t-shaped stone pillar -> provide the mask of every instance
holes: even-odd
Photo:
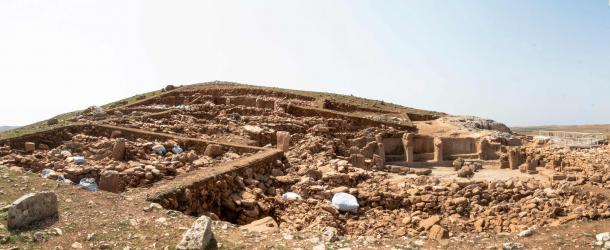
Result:
[[[410,163],[410,162],[414,162],[414,134],[410,133],[404,133],[402,139],[403,145],[405,153],[405,162]]]
[[[443,157],[443,142],[442,138],[438,137],[435,137],[434,140],[434,161],[437,162],[441,162],[444,160]]]
[[[276,133],[277,141],[277,149],[281,150],[284,152],[288,152],[289,150],[291,136],[289,132],[283,131],[279,131]]]

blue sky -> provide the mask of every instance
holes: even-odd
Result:
[[[413,107],[459,114],[475,115],[494,119],[513,125],[574,124],[610,123],[610,5],[607,0],[557,1],[437,1],[433,0],[367,1],[131,1],[105,0],[101,1],[9,0],[0,2],[0,85],[0,125],[25,125],[60,113],[102,104],[139,93],[157,89],[169,84],[184,84],[217,80],[223,80],[271,86],[348,94],[387,101]]]

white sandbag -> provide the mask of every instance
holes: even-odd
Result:
[[[334,195],[332,199],[332,203],[338,210],[343,211],[357,212],[359,205],[356,197],[352,195],[347,193],[339,192]]]

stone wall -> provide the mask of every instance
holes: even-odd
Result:
[[[470,154],[477,154],[477,141],[473,138],[443,138],[443,149],[444,157],[448,158],[453,155]]]
[[[108,125],[71,125],[31,134],[16,138],[6,139],[0,140],[0,145],[8,145],[15,149],[24,149],[25,142],[33,142],[37,145],[42,143],[47,145],[52,148],[60,145],[65,141],[70,140],[74,134],[81,133],[93,136],[101,136],[110,137],[114,131],[121,131],[120,137],[133,141],[139,138],[154,141],[176,140],[183,148],[193,149],[199,152],[203,152],[208,144],[217,144],[222,146],[226,151],[231,149],[237,153],[254,153],[264,149],[263,148],[236,144],[224,143],[220,143],[212,141],[190,138],[167,134],[153,132],[130,128]]]
[[[400,130],[413,130],[415,127],[411,124],[402,124],[382,121],[378,121],[358,116],[340,112],[329,110],[317,108],[305,107],[294,105],[287,103],[279,103],[278,106],[284,109],[286,113],[296,116],[303,117],[315,117],[334,118],[343,119],[349,122],[349,123],[352,128],[375,127],[384,126],[393,127]]]
[[[257,101],[256,103],[257,97],[251,96],[233,96],[231,97],[227,97],[226,105],[240,105],[250,107],[256,107],[257,105]]]
[[[437,115],[425,114],[409,113],[408,116],[411,121],[428,121],[435,120],[447,114],[441,113],[440,113]]]
[[[434,138],[429,136],[418,135],[414,135],[414,154],[434,153]]]
[[[383,138],[383,143],[386,155],[403,155],[404,153],[403,145],[402,140],[401,138]]]
[[[294,94],[283,92],[264,89],[248,88],[217,88],[213,89],[209,89],[198,89],[184,90],[178,89],[164,93],[158,96],[133,103],[126,106],[127,107],[132,107],[144,105],[158,104],[175,105],[186,104],[191,102],[200,103],[209,100],[217,104],[226,104],[227,97],[242,96],[261,96],[285,99],[283,98],[312,102],[316,100],[316,98],[308,96]],[[200,95],[203,99],[196,100]]]
[[[284,156],[281,150],[266,150],[245,158],[222,164],[211,170],[203,169],[186,176],[179,176],[172,182],[159,183],[145,193],[149,201],[158,203],[167,209],[177,210],[195,216],[205,214],[218,217],[225,220],[240,224],[245,224],[270,214],[272,206],[263,200],[246,197],[246,185],[258,181],[260,187],[272,187],[271,172],[273,168],[282,168],[278,163]]]
[[[373,112],[384,113],[384,111],[377,109],[361,107],[361,106],[351,104],[342,102],[339,102],[331,100],[325,99],[323,102],[322,108],[332,110],[343,112],[355,112],[359,111],[368,112]]]
[[[62,144],[63,141],[70,140],[75,132],[79,131],[73,126],[69,126],[67,127],[62,127],[53,129],[46,131],[34,133],[22,136],[16,138],[4,139],[0,140],[0,145],[10,146],[11,148],[20,150],[24,150],[24,146],[25,142],[34,142],[38,148],[39,144],[44,144],[50,147],[56,147]]]

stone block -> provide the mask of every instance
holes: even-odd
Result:
[[[26,152],[31,152],[35,151],[35,143],[31,142],[25,142],[24,147]]]
[[[58,202],[57,195],[53,192],[44,191],[46,192],[32,193],[28,194],[21,197],[12,203],[8,210],[7,217],[7,225],[9,230],[20,229],[33,223],[47,219],[58,215]]]
[[[277,141],[277,149],[284,151],[282,152],[287,152],[289,151],[290,143],[291,136],[289,132],[283,131],[279,131],[276,133]]]

